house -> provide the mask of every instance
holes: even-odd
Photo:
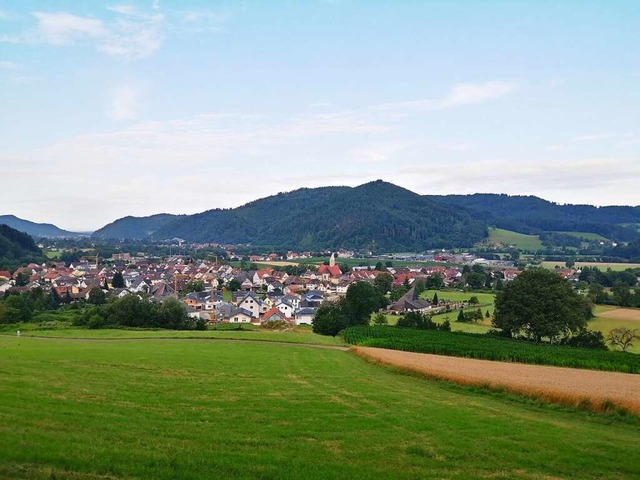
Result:
[[[288,323],[292,323],[292,317],[289,317],[282,313],[278,308],[274,307],[263,314],[259,319],[258,323],[263,323],[271,321],[283,321]]]
[[[292,318],[293,318],[295,310],[296,310],[294,306],[286,301],[282,299],[281,299],[276,303],[275,308],[278,309],[285,317]]]
[[[253,292],[249,292],[237,303],[237,307],[246,310],[250,313],[253,318],[258,318],[268,310],[268,306],[256,296]]]
[[[235,308],[230,311],[229,317],[226,320],[226,322],[231,323],[252,323],[252,313],[244,309],[240,308]],[[225,321],[225,319],[222,320]]]
[[[305,307],[297,310],[294,315],[294,319],[295,325],[312,325],[316,310],[315,308],[309,307]]]

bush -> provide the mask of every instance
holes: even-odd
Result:
[[[282,320],[272,320],[274,321],[269,321],[263,322],[260,326],[261,329],[272,330],[281,330],[286,328],[290,326],[289,325],[286,321]]]
[[[579,333],[568,338],[563,339],[560,343],[567,346],[603,350],[608,350],[603,334],[599,331],[590,331],[585,329],[579,332]]]

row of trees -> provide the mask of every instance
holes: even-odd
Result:
[[[180,330],[205,330],[206,322],[201,319],[196,319],[189,317],[183,304],[176,299],[168,298],[159,303],[155,303],[149,300],[140,298],[136,295],[127,295],[121,298],[111,301],[103,305],[95,305],[87,309],[84,313],[74,324],[79,325],[85,325],[91,328],[120,327],[155,328],[160,328]]]

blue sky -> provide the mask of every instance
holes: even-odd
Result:
[[[161,213],[194,213],[217,207],[233,207],[264,196],[303,187],[358,184],[381,178],[423,194],[490,192],[535,195],[561,203],[640,205],[640,1],[368,1],[342,0],[243,2],[173,1],[100,2],[96,1],[0,1],[0,157],[4,194],[0,212],[76,230],[92,230],[123,216]]]

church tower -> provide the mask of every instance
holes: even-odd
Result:
[[[335,255],[336,254],[332,253],[329,261],[329,265],[330,267],[334,267],[335,265]]]

